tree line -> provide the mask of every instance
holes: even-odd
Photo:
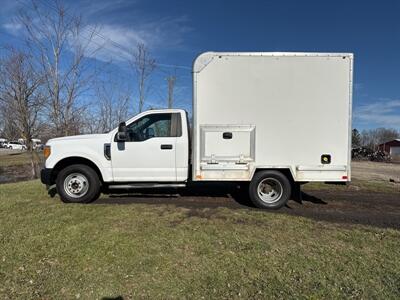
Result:
[[[113,128],[121,121],[127,118],[129,112],[141,112],[144,108],[150,87],[149,80],[157,66],[156,60],[152,56],[147,46],[143,43],[139,43],[130,50],[127,56],[127,66],[132,70],[132,82],[123,81],[104,70],[112,61],[99,66],[96,62],[96,56],[104,46],[93,39],[99,34],[97,27],[85,26],[81,16],[71,13],[60,1],[54,1],[51,9],[46,9],[33,0],[28,8],[23,7],[18,14],[16,21],[23,30],[20,36],[24,46],[3,45],[0,58],[0,136],[10,139],[24,138],[31,150],[31,140],[38,137],[44,140],[55,137],[86,133],[106,132]],[[168,106],[172,106],[172,90],[165,94],[168,99]],[[139,96],[134,98],[133,91]],[[168,86],[173,89],[173,84]]]
[[[395,129],[385,128],[379,128],[375,129],[363,130],[360,132],[356,129],[352,130],[352,148],[358,148],[362,147],[370,149],[374,151],[378,150],[378,145],[391,141],[395,139],[400,138],[400,132]]]

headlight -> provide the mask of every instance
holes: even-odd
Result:
[[[46,159],[50,156],[51,152],[51,147],[46,145],[44,148],[44,151],[43,151],[45,159]]]

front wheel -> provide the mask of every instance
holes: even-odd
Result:
[[[61,200],[66,203],[88,203],[94,201],[99,197],[100,193],[101,184],[99,178],[97,174],[93,169],[86,165],[76,164],[67,167],[60,171],[57,177],[56,182],[57,191],[60,196]]]
[[[273,170],[267,171],[261,171],[256,173],[253,178],[249,186],[249,194],[250,198],[255,206],[259,208],[268,209],[278,209],[284,206],[288,201],[291,194],[291,184],[287,177],[282,173],[278,171]]]

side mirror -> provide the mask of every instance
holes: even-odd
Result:
[[[127,139],[127,131],[126,124],[125,122],[121,122],[118,127],[117,140],[121,142],[126,141]]]

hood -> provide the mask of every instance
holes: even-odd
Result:
[[[100,140],[107,137],[109,135],[107,134],[88,134],[84,135],[79,135],[62,137],[50,139],[47,143],[48,144],[56,143],[61,142],[70,142],[84,140]]]

